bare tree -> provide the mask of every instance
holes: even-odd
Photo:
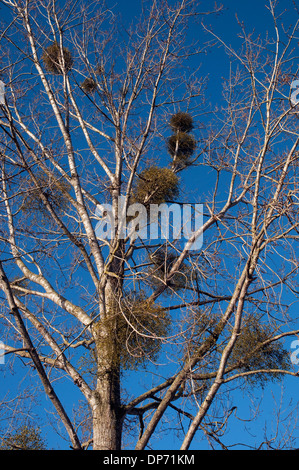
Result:
[[[6,101],[1,107],[1,246],[0,283],[3,293],[2,322],[6,329],[5,353],[16,355],[34,365],[43,386],[67,432],[73,448],[121,449],[123,432],[137,420],[138,430],[133,429],[136,450],[145,449],[168,413],[175,412],[186,428],[181,449],[188,449],[197,431],[223,447],[220,437],[236,407],[225,407],[221,424],[212,424],[213,408],[221,403],[221,390],[229,391],[232,382],[248,388],[287,375],[295,376],[282,340],[299,333],[290,305],[297,297],[296,277],[299,265],[295,250],[298,234],[298,199],[297,174],[299,140],[297,106],[291,98],[291,84],[297,73],[294,51],[298,22],[285,29],[279,24],[273,1],[268,2],[273,22],[275,39],[257,40],[240,25],[244,38],[244,50],[236,52],[205,26],[212,38],[223,45],[231,62],[231,73],[224,87],[225,106],[205,119],[204,81],[190,59],[209,45],[188,44],[188,24],[204,15],[193,0],[161,1],[143,5],[140,21],[122,29],[114,12],[100,2],[69,2],[61,10],[57,1],[1,0],[7,20],[2,33],[2,73],[6,86]],[[166,208],[175,201],[188,205],[191,195],[180,190],[180,181],[189,168],[209,183],[210,194],[195,193],[204,207],[204,222],[185,240],[159,236],[154,241],[142,236],[142,219],[135,214],[143,208],[146,221],[153,207]],[[81,422],[92,423],[92,437],[83,442],[76,422],[67,412],[55,389],[55,377],[69,376],[85,398],[89,410]],[[144,377],[144,392],[122,391],[122,376],[140,368]],[[167,367],[158,364],[161,353],[172,359]],[[113,237],[105,236],[113,225]],[[203,236],[204,246],[195,244]],[[124,232],[124,220],[129,232]]]

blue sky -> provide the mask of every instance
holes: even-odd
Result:
[[[290,409],[290,402],[294,406],[297,401],[297,394],[298,386],[294,379],[288,377],[283,383],[267,386],[264,391],[260,391],[257,396],[254,392],[251,399],[261,400],[260,405],[262,412],[262,419],[247,424],[253,437],[248,441],[248,434],[242,436],[243,420],[248,420],[250,416],[247,398],[237,391],[234,393],[235,401],[231,404],[238,407],[236,414],[230,420],[230,431],[224,442],[229,443],[244,441],[254,443],[262,438],[265,425],[275,428],[275,420],[273,416],[273,411],[278,405],[283,395],[283,412],[286,416]],[[240,29],[236,19],[236,14],[240,21],[245,23],[248,31],[253,30],[263,35],[268,29],[273,35],[273,26],[270,13],[265,7],[266,2],[262,0],[222,0],[224,8],[222,14],[215,17],[205,17],[204,22],[212,27],[216,34],[221,36],[223,40],[237,49],[241,46],[242,41],[238,36]],[[203,76],[209,75],[208,100],[216,105],[221,103],[222,79],[229,76],[229,61],[223,47],[216,46],[206,55],[198,56],[194,61],[194,66],[201,64]],[[139,0],[128,0],[119,2],[108,1],[108,5],[114,5],[115,10],[121,12],[125,22],[131,21],[141,5]],[[18,374],[12,374],[5,369],[5,365],[0,365],[2,373],[0,400],[8,390],[14,391],[19,381]],[[68,448],[58,439],[43,417],[41,421],[42,430],[50,447]],[[67,393],[69,396],[69,408],[71,412],[73,399],[79,397],[72,384],[67,382],[68,386],[63,383],[60,391],[65,405]],[[154,449],[174,449],[178,448],[178,442],[169,437],[167,441],[159,442],[155,440]],[[184,183],[190,187],[198,185],[198,173],[188,170]],[[188,32],[194,38],[208,38],[208,34],[201,32],[199,24]],[[285,0],[278,3],[278,8],[285,9],[293,7],[291,0]],[[52,410],[48,400],[40,399],[39,410],[47,409]],[[205,441],[199,442],[195,439],[191,448],[209,448]],[[212,8],[214,1],[206,1],[202,3],[203,10],[207,10]],[[137,386],[140,377],[137,373],[134,384]],[[291,15],[287,13],[286,17],[287,21],[292,21]]]

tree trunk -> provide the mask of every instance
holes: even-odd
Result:
[[[121,414],[120,385],[120,370],[118,344],[116,340],[116,315],[113,316],[111,308],[107,316],[108,318],[99,322],[94,328],[96,336],[97,362],[97,383],[92,406],[93,426],[93,450],[120,450],[121,444],[122,419]]]
[[[100,377],[99,376],[93,408],[93,450],[121,450],[122,419],[120,409],[120,402],[119,383],[114,376],[108,372]]]
[[[120,315],[120,301],[122,294],[122,250],[118,249],[114,258],[111,263],[107,265],[109,273],[104,293],[105,305],[105,312],[103,312],[101,320],[93,326],[93,332],[95,340],[97,360],[97,382],[92,409],[93,421],[93,450],[121,450],[121,441],[123,417],[121,405],[120,388],[120,342],[118,336],[118,326]]]

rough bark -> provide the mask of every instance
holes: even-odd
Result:
[[[94,325],[93,330],[93,334],[95,339],[97,362],[97,382],[92,406],[93,428],[93,450],[121,450],[122,422],[122,415],[120,391],[120,358],[119,343],[117,339],[117,326],[120,313],[119,308],[122,290],[122,257],[121,248],[119,248],[111,263],[107,268],[110,273],[104,290],[106,311],[102,313],[101,320]]]

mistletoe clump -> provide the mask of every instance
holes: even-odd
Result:
[[[167,147],[170,154],[173,160],[173,167],[176,169],[181,169],[191,164],[190,158],[193,154],[196,148],[196,141],[193,135],[190,133],[193,128],[193,118],[188,113],[178,112],[171,117],[170,122],[170,126],[174,133],[168,140]]]
[[[173,251],[170,251],[167,247],[161,246],[148,256],[151,264],[149,271],[149,279],[152,284],[158,286],[164,283],[167,276],[177,260],[179,255]],[[176,291],[186,287],[190,282],[193,277],[190,267],[183,263],[182,263],[178,271],[173,274],[168,284],[171,289]]]
[[[64,70],[66,72],[70,71],[73,65],[73,60],[71,52],[67,48],[63,47],[62,52],[59,45],[56,41],[46,48],[42,56],[42,60],[43,60],[45,67],[47,71],[54,74],[59,75],[63,74]]]
[[[269,370],[268,374],[259,373],[247,376],[247,380],[255,384],[261,385],[270,380],[279,380],[282,376],[271,371],[274,370],[287,370],[291,367],[288,361],[288,353],[283,347],[282,343],[278,341],[269,341],[273,336],[273,332],[268,324],[262,324],[258,318],[251,316],[245,322],[232,353],[230,361],[237,368],[242,371],[249,372],[262,369]]]
[[[179,132],[171,136],[168,141],[168,150],[170,154],[174,157],[174,156],[179,159],[187,159],[194,153],[196,146],[196,142],[193,136],[183,132]]]
[[[35,175],[36,179],[36,183],[30,178],[27,182],[27,186],[22,205],[22,209],[24,213],[33,214],[39,221],[42,218],[50,218],[47,208],[42,199],[41,194],[45,196],[48,202],[57,213],[61,213],[68,208],[68,201],[66,193],[70,192],[71,188],[70,184],[64,180],[57,178],[53,175],[47,175],[41,172]]]
[[[93,93],[96,89],[97,88],[97,84],[95,80],[93,78],[89,77],[85,79],[81,85],[81,87],[86,94],[88,94]]]
[[[123,369],[135,369],[140,365],[144,365],[149,361],[153,361],[157,360],[161,346],[161,339],[168,333],[170,326],[170,319],[169,312],[164,308],[156,303],[150,301],[141,295],[131,299],[129,298],[122,306],[122,313],[120,313],[119,326],[117,333],[118,339],[121,349],[121,361]]]
[[[100,332],[103,328],[104,331],[110,330],[108,335],[101,336],[98,346],[108,348],[109,354],[115,365],[123,370],[134,370],[141,366],[145,366],[148,362],[157,360],[161,347],[161,341],[169,331],[171,322],[169,311],[160,305],[147,299],[143,292],[136,294],[129,293],[120,303],[109,306],[109,316],[103,320],[99,321],[96,327]],[[84,360],[83,367],[88,366],[89,360]],[[112,336],[116,341],[111,341]],[[93,374],[92,370],[89,371]]]
[[[173,171],[167,168],[161,168],[153,166],[142,171],[139,176],[139,180],[133,195],[132,202],[136,202],[147,205],[148,204],[161,204],[174,199],[178,195],[179,189],[179,182],[178,178]]]
[[[174,132],[179,132],[187,133],[191,132],[194,126],[193,123],[193,119],[191,115],[187,113],[182,112],[178,112],[171,117],[170,122],[170,126]]]

